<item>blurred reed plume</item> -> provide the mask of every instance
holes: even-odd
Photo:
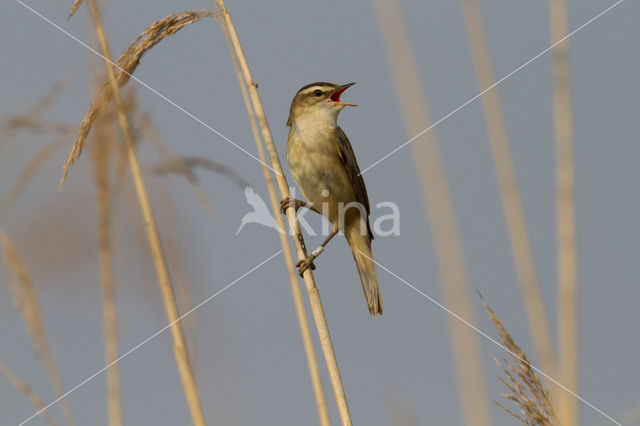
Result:
[[[532,367],[526,354],[515,342],[495,313],[489,306],[486,301],[482,299],[485,308],[498,332],[499,339],[511,354],[510,358],[504,358],[501,363],[497,358],[496,363],[502,370],[504,376],[499,376],[499,380],[508,388],[509,392],[500,394],[519,408],[517,413],[500,402],[496,402],[496,404],[518,419],[522,425],[533,426],[556,426],[560,424],[557,420],[551,395],[541,382],[538,376]]]
[[[209,159],[202,157],[174,156],[153,167],[153,172],[159,175],[170,174],[174,174],[182,176],[190,183],[195,184],[199,184],[199,178],[195,170],[200,168],[214,172],[225,176],[235,183],[241,189],[251,185],[243,177],[238,174],[231,168],[223,163],[215,162]]]
[[[30,401],[40,414],[50,426],[58,426],[57,422],[46,408],[46,405],[36,392],[25,382],[19,377],[7,366],[0,361],[0,375],[4,376],[9,381],[12,386],[23,393]]]
[[[68,136],[74,132],[73,127],[65,123],[48,122],[42,119],[41,115],[49,109],[68,85],[68,81],[59,81],[54,84],[49,91],[42,96],[34,106],[19,114],[9,116],[3,119],[0,128],[2,139],[0,139],[0,147],[4,140],[9,139],[20,131],[25,130],[37,134],[45,133],[63,136]]]
[[[5,262],[15,277],[15,282],[12,287],[16,307],[21,315],[36,349],[36,356],[41,362],[51,381],[56,394],[61,398],[62,410],[68,426],[74,424],[69,404],[64,395],[64,390],[52,351],[49,345],[45,331],[41,310],[36,291],[29,273],[9,236],[4,231],[0,231],[0,239],[3,247]]]
[[[2,131],[3,141],[12,138],[18,131],[26,131],[32,134],[52,134],[56,137],[33,155],[0,203],[0,219],[4,216],[13,204],[19,197],[29,183],[34,177],[39,169],[56,151],[64,146],[67,137],[74,133],[74,128],[68,123],[51,123],[42,119],[41,115],[49,109],[68,85],[67,81],[60,81],[55,83],[49,91],[42,96],[34,106],[19,114],[9,116],[3,120],[0,127]]]
[[[153,23],[142,32],[120,56],[116,62],[115,70],[117,86],[122,87],[127,83],[139,64],[143,55],[162,40],[174,34],[183,28],[206,17],[213,17],[213,12],[205,10],[192,10],[170,15]],[[89,133],[99,111],[105,107],[113,95],[109,81],[105,81],[101,86],[98,94],[94,99],[88,111],[82,121],[75,141],[70,153],[63,166],[63,176],[60,183],[61,187],[71,168],[80,156]]]
[[[479,91],[492,87],[481,96],[488,134],[491,145],[494,163],[502,201],[502,205],[513,257],[521,288],[523,301],[534,346],[542,369],[552,376],[556,370],[556,363],[550,329],[542,297],[520,195],[518,188],[499,92],[497,87],[493,87],[496,83],[480,7],[478,0],[462,0],[462,9],[464,14],[468,38],[477,79]]]
[[[63,147],[67,141],[66,139],[59,139],[51,142],[41,149],[34,155],[23,169],[19,177],[17,178],[7,194],[3,198],[0,204],[0,217],[1,219],[19,197],[26,187],[36,174],[41,166],[57,151]]]
[[[375,0],[373,4],[395,86],[408,136],[424,133],[411,146],[422,189],[437,257],[441,285],[447,307],[470,323],[475,325],[475,317],[455,213],[444,168],[434,132],[424,130],[431,123],[427,99],[410,41],[403,15],[397,2],[393,0]],[[474,331],[452,316],[448,316],[451,340],[464,424],[471,426],[488,426],[492,424],[485,377],[483,369],[481,347]]]

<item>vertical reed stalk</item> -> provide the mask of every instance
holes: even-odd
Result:
[[[555,359],[550,331],[540,289],[516,178],[498,90],[498,88],[486,92],[482,97],[484,113],[500,190],[503,208],[513,256],[522,292],[523,300],[535,349],[542,368],[548,375],[555,376]],[[462,0],[462,7],[465,18],[468,37],[479,88],[481,90],[496,84],[478,0]]]
[[[100,277],[102,289],[103,320],[105,352],[105,364],[110,366],[106,373],[107,387],[107,400],[108,422],[109,426],[122,426],[119,365],[113,362],[118,358],[117,312],[115,306],[115,290],[113,278],[113,269],[111,235],[111,215],[112,211],[110,198],[109,167],[112,150],[114,134],[109,124],[102,119],[96,125],[95,133],[96,143],[93,148],[94,169],[96,193],[96,209],[98,232],[98,242],[100,269]]]
[[[278,233],[283,251],[295,307],[306,356],[315,399],[318,412],[320,426],[330,426],[330,421],[321,379],[310,328],[305,308],[302,294],[300,290],[296,270],[287,236],[283,233]],[[228,43],[248,115],[254,139],[258,150],[259,158],[262,162],[262,168],[268,191],[273,214],[280,229],[285,230],[284,222],[280,210],[280,204],[278,200],[274,183],[269,170],[265,165],[266,159],[258,127],[240,65],[232,44],[227,27],[223,25],[223,30]]]
[[[559,380],[574,392],[579,392],[578,325],[578,308],[577,304],[578,284],[575,211],[575,180],[574,167],[572,97],[570,79],[569,44],[567,39],[553,48],[554,100],[556,151],[556,213],[558,288],[557,302],[559,365]],[[567,0],[550,0],[550,26],[552,44],[565,37],[568,32]],[[580,424],[577,400],[567,392],[558,393],[558,423],[565,426],[574,426]]]
[[[282,199],[290,196],[288,183],[284,174],[258,91],[252,76],[243,50],[231,17],[227,10],[223,0],[216,0],[219,8],[223,24],[226,27],[246,84],[248,88],[250,98],[272,165],[276,174],[276,179]],[[311,270],[307,269],[303,275],[313,315],[329,374],[342,424],[346,426],[352,424],[347,401],[341,378],[320,296]],[[299,260],[306,258],[307,252],[294,209],[286,209],[290,229],[295,237],[294,242]]]
[[[177,305],[158,230],[152,213],[148,196],[137,157],[134,149],[133,138],[121,97],[112,64],[105,33],[101,23],[95,0],[90,0],[89,3],[96,31],[101,47],[102,53],[106,59],[105,66],[117,108],[118,121],[125,139],[127,156],[146,229],[162,295],[168,319],[171,324],[170,328],[174,343],[174,351],[187,402],[191,413],[193,424],[197,426],[202,426],[206,424],[192,368],[186,348],[186,343],[181,324],[178,320],[179,316]]]
[[[433,235],[440,275],[440,281],[447,306],[470,323],[476,323],[471,299],[453,206],[436,139],[432,131],[427,133],[411,145],[417,169],[421,182],[430,225]],[[425,93],[410,43],[402,13],[396,1],[388,0],[377,0],[373,2],[385,48],[393,76],[408,134],[419,133],[430,121],[426,97],[418,95]],[[448,316],[457,378],[461,401],[464,424],[476,426],[488,426],[492,424],[483,369],[481,350],[475,332],[455,318]]]

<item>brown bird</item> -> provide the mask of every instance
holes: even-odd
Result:
[[[293,98],[287,123],[289,131],[286,153],[287,161],[293,177],[309,204],[299,200],[287,199],[282,201],[283,213],[289,207],[307,207],[325,216],[333,225],[332,232],[319,247],[297,265],[301,274],[309,267],[314,268],[313,261],[323,250],[326,244],[340,231],[344,234],[352,251],[370,314],[374,316],[382,314],[383,310],[375,266],[372,260],[371,245],[373,238],[369,222],[370,207],[366,188],[351,145],[345,133],[337,124],[338,113],[346,106],[357,106],[340,100],[341,93],[356,83],[341,85],[324,82],[315,82],[302,87]]]

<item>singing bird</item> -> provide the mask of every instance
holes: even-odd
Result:
[[[345,236],[353,254],[370,314],[374,316],[382,314],[383,310],[375,266],[372,260],[371,243],[373,236],[369,222],[370,207],[366,188],[351,145],[345,133],[337,124],[338,113],[346,106],[357,106],[340,100],[341,93],[356,83],[341,85],[325,82],[315,82],[302,87],[293,98],[287,123],[289,129],[286,156],[292,176],[309,204],[299,200],[287,199],[282,201],[283,213],[289,207],[307,207],[325,216],[333,225],[333,231],[324,242],[305,259],[298,263],[300,275],[309,267],[313,268],[313,261],[322,251],[331,238],[341,231]]]

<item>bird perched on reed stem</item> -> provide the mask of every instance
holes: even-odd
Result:
[[[299,90],[293,99],[287,124],[290,128],[287,143],[286,158],[293,177],[309,204],[299,200],[287,199],[282,201],[283,213],[289,207],[307,207],[325,216],[333,224],[333,230],[321,245],[297,265],[301,274],[309,267],[313,268],[313,261],[323,250],[326,244],[341,230],[344,234],[353,254],[370,314],[374,316],[382,313],[383,309],[374,261],[372,261],[371,244],[373,237],[368,219],[370,208],[367,192],[351,145],[345,133],[337,124],[338,113],[346,106],[356,106],[340,100],[341,94],[354,83],[340,85],[324,82],[307,84]]]

